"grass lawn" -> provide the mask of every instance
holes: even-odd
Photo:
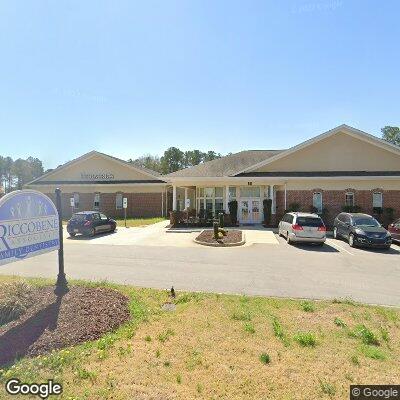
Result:
[[[63,399],[137,399],[141,400],[198,399],[343,399],[348,398],[349,384],[395,384],[400,376],[400,309],[356,304],[350,301],[323,301],[319,302],[227,295],[191,293],[178,293],[175,302],[177,307],[175,312],[162,311],[160,307],[168,298],[166,291],[136,288],[128,286],[75,282],[75,284],[94,285],[113,287],[130,297],[131,321],[99,340],[32,359],[21,359],[9,368],[1,371],[1,387],[9,377],[17,377],[23,381],[42,381],[52,378],[64,385]],[[36,285],[46,285],[49,281],[35,279],[29,281]],[[2,277],[0,281],[15,279]]]
[[[160,222],[165,220],[165,218],[161,217],[155,217],[153,218],[127,218],[127,227],[138,227],[145,226]],[[125,220],[123,219],[115,219],[117,223],[117,226],[122,227],[126,226],[125,225]]]
[[[149,225],[160,222],[165,220],[165,218],[161,217],[155,217],[153,218],[127,218],[127,227],[141,227]],[[123,219],[115,219],[118,227],[125,227],[125,220]],[[67,225],[68,220],[64,220],[62,225]]]

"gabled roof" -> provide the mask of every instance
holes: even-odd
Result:
[[[88,159],[95,156],[99,156],[113,161],[128,167],[135,171],[136,171],[148,176],[154,180],[158,181],[163,182],[161,176],[158,172],[154,171],[148,169],[115,157],[96,151],[91,151],[56,168],[48,172],[26,184],[27,185],[38,183],[44,179],[69,167],[77,163]]]
[[[195,166],[184,169],[165,175],[166,178],[185,177],[216,177],[231,176],[236,174],[242,170],[251,166],[261,161],[265,160],[278,154],[284,150],[248,150],[229,155],[210,161],[199,164]]]
[[[262,167],[272,163],[273,162],[288,156],[295,152],[312,145],[322,140],[337,134],[340,133],[344,133],[394,153],[400,155],[400,147],[377,137],[352,127],[345,124],[339,126],[301,143],[285,151],[283,151],[273,156],[252,165],[237,172],[237,175],[251,172]]]

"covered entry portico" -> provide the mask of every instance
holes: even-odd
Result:
[[[197,181],[195,185],[191,182],[174,182],[172,186],[172,207],[174,211],[181,211],[188,208],[184,205],[190,204],[190,209],[196,209],[196,216],[203,212],[216,216],[220,212],[224,212],[229,215],[229,202],[236,200],[238,208],[237,213],[237,217],[240,224],[260,224],[264,221],[263,202],[266,199],[271,199],[272,203],[272,215],[276,214],[276,192],[279,186],[284,185],[284,183],[278,184],[266,184],[265,181],[242,181],[232,177],[229,182],[223,182]],[[191,201],[187,202],[188,198]]]

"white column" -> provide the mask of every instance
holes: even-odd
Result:
[[[229,199],[229,185],[225,186],[225,202],[224,207],[226,214],[229,214],[229,205],[228,207]]]
[[[271,208],[271,212],[272,214],[276,214],[276,192],[274,188],[274,185],[270,185],[271,200],[272,200]]]
[[[184,192],[184,203],[185,201],[184,206],[185,211],[187,209],[186,205],[186,201],[188,198],[188,189],[189,188],[185,187]]]
[[[174,184],[173,186],[173,202],[172,206],[174,212],[175,211],[177,210],[177,188]]]

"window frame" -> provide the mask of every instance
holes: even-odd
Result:
[[[100,193],[96,192],[95,194],[94,192],[93,205],[93,209],[97,211],[100,210],[100,200],[101,198]],[[98,198],[98,201],[96,201],[96,198]],[[97,206],[96,204],[97,202]]]
[[[225,188],[222,186],[217,186],[213,187],[207,186],[209,187],[197,187],[197,211],[205,210],[211,211],[214,215],[216,212],[227,212],[224,209],[224,196]],[[222,191],[222,196],[216,196],[217,188]],[[216,205],[222,203],[222,209],[217,209]],[[211,203],[212,207],[208,207]],[[212,193],[210,192],[212,188]]]
[[[383,193],[379,191],[374,191],[372,194],[372,207],[374,208],[378,208],[382,209],[383,207]],[[378,205],[378,206],[374,204],[375,196],[375,195],[379,195],[380,197],[380,205]]]
[[[77,209],[79,209],[80,205],[80,194],[78,192],[74,192],[73,194],[74,202],[74,210]]]
[[[321,214],[323,210],[323,193],[320,191],[316,191],[314,192],[313,193],[313,207],[316,209],[318,214]],[[319,195],[321,200],[320,201],[320,208],[316,205],[315,198],[316,195]]]
[[[346,192],[345,193],[345,206],[348,207],[354,207],[355,205],[355,193],[350,191]],[[352,197],[352,204],[348,204],[348,196],[351,195]]]
[[[123,194],[121,193],[116,193],[115,202],[116,210],[122,210],[123,208]],[[120,202],[117,200],[121,199]],[[120,206],[119,204],[120,203]]]

